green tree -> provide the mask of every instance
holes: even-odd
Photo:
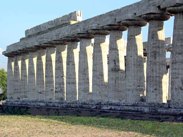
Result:
[[[0,100],[5,100],[6,99],[7,87],[7,73],[4,69],[0,69],[0,88],[2,89],[3,93],[4,94],[0,95]]]

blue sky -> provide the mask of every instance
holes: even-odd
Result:
[[[22,0],[2,0],[0,3],[0,68],[6,68],[6,62],[7,62],[6,58],[1,55],[1,51],[6,49],[6,46],[16,42],[22,37],[24,37],[24,34],[25,30],[32,27],[61,16],[77,10],[81,10],[83,13],[83,19],[87,19],[110,11],[115,9],[120,8],[133,3],[141,0],[104,0],[76,0],[78,1],[70,0],[32,0],[28,1]],[[170,21],[166,23],[167,28],[166,32],[167,36],[171,36],[172,32],[172,30],[168,27],[172,25],[172,21]],[[145,38],[147,34],[147,29],[144,29]]]

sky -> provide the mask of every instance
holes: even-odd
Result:
[[[23,0],[2,0],[0,3],[0,68],[2,68],[6,69],[7,63],[7,58],[2,55],[2,51],[4,51],[8,45],[12,44],[19,41],[20,38],[24,37],[25,30],[40,24],[48,21],[62,16],[71,12],[79,10],[82,11],[84,20],[105,13],[125,6],[139,1],[141,0],[104,0],[76,0],[78,1],[70,0],[31,0],[27,1]],[[166,29],[166,33],[167,37],[172,35],[172,31],[171,27],[173,23],[172,18],[171,20],[165,23],[167,30]],[[144,27],[143,31],[145,40],[147,37],[147,27]]]

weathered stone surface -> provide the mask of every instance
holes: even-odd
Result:
[[[45,77],[46,77],[45,82],[46,86],[45,84],[45,100],[48,101],[54,101],[55,99],[55,47],[48,47],[46,50],[46,72]]]
[[[46,53],[45,49],[41,49],[37,51],[37,65],[36,63],[37,67],[37,69],[36,73],[37,71],[36,80],[36,86],[37,100],[42,101],[40,100],[45,100],[45,69],[46,65],[45,67],[46,59]]]
[[[183,23],[182,25],[183,19],[183,14],[181,13],[179,13],[175,15],[174,30],[173,38],[172,55],[172,62],[171,79],[171,88],[172,96],[171,94],[172,103],[176,106],[182,106],[183,104],[183,71],[182,73],[183,67],[183,36],[182,38],[183,32]]]
[[[169,7],[178,7],[182,5],[183,5],[183,0],[172,0],[174,1],[170,0],[164,0],[163,2],[162,0],[161,7],[163,9]]]
[[[21,92],[22,90],[20,86],[21,86],[21,64],[20,60],[21,62],[21,58],[22,57],[19,56],[15,57],[14,72],[14,96],[15,100],[19,100],[22,94]]]
[[[167,73],[166,66],[166,55],[165,42],[164,25],[163,21],[150,21],[149,24],[149,33],[148,40],[147,59],[147,102],[152,103],[158,102],[157,103],[167,102],[167,98],[165,94],[169,91],[163,91],[163,85],[167,83],[166,82],[163,78],[166,74]]]
[[[98,102],[107,101],[108,99],[107,95],[108,85],[108,74],[106,72],[108,71],[107,64],[108,45],[106,42],[106,36],[104,35],[96,35],[94,39],[93,59],[93,73],[92,90],[92,100]]]
[[[163,122],[164,121],[179,122],[183,122],[183,109],[179,108],[172,108],[165,104],[159,105],[152,105],[138,104],[131,106],[123,104],[100,104],[74,103],[65,103],[61,102],[55,103],[50,102],[48,105],[48,103],[36,102],[3,102],[2,106],[0,103],[0,113],[17,114],[17,112],[19,112],[18,114],[22,113],[20,114],[37,115],[59,115],[57,116],[63,115],[88,116],[111,117],[131,119],[138,120],[154,120]]]
[[[10,57],[8,59],[8,67],[7,74],[8,72],[7,79],[7,92],[8,90],[7,95],[7,99],[9,100],[13,100],[14,98],[14,86],[15,88],[14,81],[14,58]]]
[[[81,102],[89,102],[87,101],[91,100],[91,95],[92,93],[90,91],[90,81],[91,83],[90,78],[92,76],[88,75],[90,74],[89,69],[90,64],[92,64],[92,56],[89,55],[90,49],[91,51],[92,44],[92,40],[90,39],[81,39],[80,44],[79,61],[79,78],[78,93],[79,91],[78,96],[78,100]]]
[[[64,54],[66,55],[67,53],[67,45],[58,45],[56,48],[56,63],[55,78],[55,100],[58,101],[64,101],[65,99],[66,93],[66,89],[65,91],[66,87],[65,81],[66,79],[65,68],[64,68],[66,65],[66,56],[63,56]]]
[[[29,61],[28,65],[29,63],[28,70],[28,90],[29,88],[28,96],[28,100],[36,100],[36,76],[37,72],[36,71],[37,55],[35,52],[30,52],[29,55]]]
[[[32,28],[25,31],[25,36],[28,37],[33,35],[40,34],[47,32],[53,29],[55,29],[59,27],[63,27],[67,25],[76,23],[82,21],[82,15],[81,11],[77,11],[73,12],[69,14],[64,16],[50,21],[45,23]]]
[[[143,47],[141,31],[141,27],[130,26],[128,29],[128,36],[127,49],[126,62],[126,66],[125,70],[126,74],[126,81],[125,79],[126,84],[125,95],[126,95],[125,100],[125,102],[128,102],[130,104],[132,104],[140,101],[140,96],[143,96],[144,94],[145,87],[144,86],[144,64],[143,51]]]
[[[26,100],[27,99],[28,87],[28,69],[26,63],[26,62],[28,58],[29,57],[25,54],[24,53],[21,57],[21,86],[20,87],[22,91],[21,98],[21,99]]]
[[[67,51],[67,58],[66,75],[66,101],[68,102],[72,102],[78,100],[78,70],[79,56],[78,43],[76,42],[70,42],[69,44],[68,42]]]
[[[125,47],[126,47],[122,38],[122,31],[111,31],[110,34],[109,50],[108,59],[108,68],[109,66],[108,73],[108,81],[109,79],[108,88],[108,98],[109,102],[119,102],[124,101],[125,93],[124,91],[125,87],[125,56],[126,52]]]

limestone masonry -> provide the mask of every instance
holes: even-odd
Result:
[[[73,12],[60,18],[50,21],[32,28],[25,31],[25,37],[20,39],[20,41],[9,46],[3,54],[8,57],[8,81],[7,102],[28,102],[37,103],[35,102],[69,103],[76,102],[89,104],[94,103],[112,103],[129,105],[140,104],[144,104],[147,106],[153,104],[167,104],[174,108],[179,108],[183,109],[183,0],[141,0],[141,1],[131,5],[82,21],[82,13],[79,11]],[[164,22],[169,20],[172,17],[174,17],[174,30],[172,38],[174,42],[171,42],[171,38],[166,38],[165,33]],[[144,42],[141,31],[148,23],[148,41]],[[127,44],[123,38],[124,31],[128,31]],[[171,52],[170,58],[167,58],[167,52]]]

